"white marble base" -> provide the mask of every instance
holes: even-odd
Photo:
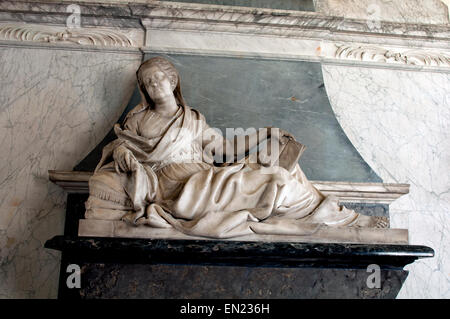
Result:
[[[408,230],[404,229],[384,229],[362,228],[338,227],[324,227],[318,229],[314,234],[301,236],[273,235],[263,235],[255,234],[224,239],[222,240],[243,241],[286,242],[336,243],[354,243],[377,244],[408,244]],[[79,225],[79,230],[78,235],[84,237],[110,237],[133,238],[166,239],[177,239],[192,240],[196,239],[209,240],[217,240],[217,238],[212,238],[189,236],[182,233],[172,228],[168,229],[152,228],[144,225],[136,226],[132,226],[120,221],[114,221],[87,219],[81,219]]]

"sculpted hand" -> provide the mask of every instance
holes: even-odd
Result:
[[[117,173],[119,173],[119,169],[126,173],[130,171],[131,171],[132,163],[133,161],[137,161],[131,151],[127,149],[127,148],[123,146],[120,146],[115,149],[113,153],[113,157],[115,164],[115,169]]]
[[[294,141],[296,140],[294,135],[287,131],[280,129],[279,128],[280,134],[280,136],[283,138],[287,139],[286,141],[287,143],[287,140],[294,140]],[[283,143],[283,140],[282,141]]]
[[[293,135],[289,132],[279,128],[268,127],[266,127],[270,129],[271,133],[270,136],[273,137],[277,138],[280,140],[281,144],[285,144],[286,143],[290,140],[296,140],[294,135]]]

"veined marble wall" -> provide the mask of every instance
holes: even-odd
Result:
[[[63,233],[66,195],[63,190],[49,181],[47,171],[51,169],[69,170],[91,150],[104,136],[123,111],[135,87],[135,72],[141,60],[141,55],[58,50],[0,47],[0,143],[2,151],[0,157],[0,298],[56,298],[59,269],[59,253],[42,247],[47,239]]]
[[[329,15],[336,16],[344,16],[345,18],[368,19],[373,22],[378,21],[388,21],[404,23],[445,24],[449,22],[448,9],[444,2],[448,4],[448,0],[315,0],[316,11]]]
[[[405,228],[409,229],[410,243],[427,245],[434,248],[436,254],[435,258],[420,260],[405,268],[411,271],[397,298],[450,298],[450,256],[448,250],[450,242],[450,92],[450,74],[323,65],[323,70],[325,85],[333,109],[340,124],[353,144],[365,160],[386,183],[410,183],[410,194],[402,197],[390,205],[391,227]],[[331,15],[406,23],[449,24],[448,0],[404,1],[390,1],[316,0],[316,11]]]
[[[323,71],[325,84],[332,107],[343,129],[360,154],[383,180],[388,183],[410,183],[410,193],[390,204],[391,228],[409,228],[410,243],[431,246],[436,254],[434,258],[420,260],[406,267],[411,272],[397,298],[450,298],[450,140],[450,74],[346,67],[325,65]]]

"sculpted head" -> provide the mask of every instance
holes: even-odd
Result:
[[[154,57],[142,63],[137,72],[137,79],[143,98],[148,105],[154,105],[155,101],[166,98],[169,95],[173,94],[178,104],[185,105],[185,103],[181,93],[180,81],[180,77],[177,71],[171,62],[162,57]]]

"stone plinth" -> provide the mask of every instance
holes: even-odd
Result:
[[[63,251],[59,296],[63,298],[243,298],[395,298],[408,274],[403,267],[419,258],[431,257],[435,254],[431,248],[423,246],[403,245],[326,244],[320,243],[260,242],[248,242],[205,240],[183,240],[107,238],[57,236],[46,242],[46,247]],[[66,268],[68,264],[78,264],[81,268],[81,289],[67,289],[66,284]],[[367,286],[367,277],[372,274],[367,271],[367,266],[376,263],[380,268],[381,287],[372,289]]]
[[[253,234],[235,237],[227,238],[227,241],[249,242],[250,241],[262,242],[323,243],[392,244],[408,244],[408,231],[405,229],[389,229],[345,227],[312,226],[312,224],[307,227],[311,230],[309,234],[295,235],[285,235],[274,234],[270,235],[260,234]],[[193,239],[206,240],[211,238],[191,236],[184,234],[172,228],[154,228],[144,225],[136,226],[130,225],[123,221],[95,220],[94,219],[79,219],[79,226],[78,235],[84,237],[134,238],[153,239],[174,239],[189,240]]]

